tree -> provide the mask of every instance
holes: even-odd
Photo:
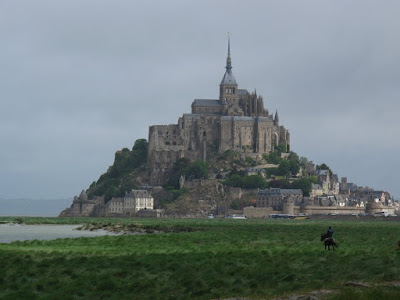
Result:
[[[305,157],[300,157],[299,161],[300,165],[304,168],[308,165],[309,162],[307,158]]]
[[[189,165],[185,170],[185,175],[188,177],[192,177],[196,179],[204,178],[208,178],[208,169],[209,167],[207,163],[201,160],[197,160],[193,162],[189,164]]]
[[[276,146],[275,147],[275,152],[278,152],[279,156],[282,153],[287,153],[287,146],[285,144],[281,144]]]
[[[241,176],[237,174],[232,174],[234,175],[231,175],[229,179],[226,182],[227,185],[235,187],[242,187],[242,178]]]
[[[299,179],[292,182],[291,187],[291,188],[296,189],[301,189],[303,193],[303,196],[309,196],[311,191],[311,183],[309,179],[305,177],[303,177]]]
[[[188,167],[190,165],[190,161],[186,158],[179,158],[174,164],[171,173],[169,177],[168,184],[172,186],[177,189],[179,189],[179,180],[182,175],[186,176],[185,175],[185,171]]]
[[[243,178],[242,179],[242,187],[244,188],[253,189],[258,188],[263,189],[267,187],[267,183],[261,175],[250,175],[252,176],[247,176]]]
[[[292,175],[296,175],[299,172],[300,168],[300,167],[297,161],[294,161],[290,160],[290,173],[291,171]]]
[[[281,188],[285,189],[290,188],[290,184],[288,180],[274,180],[269,182],[269,186],[272,188]]]
[[[113,197],[117,195],[118,189],[116,186],[112,185],[110,185],[107,189],[104,194],[104,198],[107,203],[112,197]]]
[[[319,165],[316,166],[317,171],[318,170],[328,170],[330,176],[332,176],[333,173],[329,166],[324,163],[320,165]]]
[[[317,184],[318,182],[318,178],[315,176],[311,176],[307,178],[309,179],[311,183]]]
[[[289,174],[289,173],[291,166],[291,162],[285,159],[281,161],[278,168],[281,176],[286,176],[286,178]]]
[[[280,163],[282,159],[281,159],[279,154],[276,152],[272,152],[268,154],[269,155],[264,154],[263,157],[268,163],[273,164],[278,164]]]

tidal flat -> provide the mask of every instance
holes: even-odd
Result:
[[[116,234],[102,229],[88,231],[86,230],[78,230],[82,227],[78,225],[48,224],[30,225],[22,224],[7,223],[3,224],[0,224],[0,243],[8,243],[16,241],[39,240],[51,240],[61,238],[93,237],[114,234]]]
[[[178,219],[34,218],[19,218],[25,224],[88,224],[88,227],[122,225],[146,230],[148,234],[71,238],[51,240],[18,241],[7,244],[0,244],[0,299],[217,299],[234,298],[259,299],[284,298],[293,295],[302,295],[321,290],[331,290],[330,294],[320,294],[319,299],[400,299],[400,293],[400,251],[396,250],[400,236],[400,223],[376,220],[362,221],[324,220],[243,220],[215,219]],[[333,226],[339,247],[337,251],[326,251],[319,237],[329,226]],[[364,282],[366,286],[349,286],[347,282]],[[15,218],[0,218],[3,222],[15,221]],[[155,235],[152,230],[165,232]]]

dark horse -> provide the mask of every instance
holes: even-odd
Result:
[[[327,234],[326,233],[322,233],[321,236],[321,241],[323,241],[324,242],[325,250],[327,249],[327,246],[329,251],[330,251],[330,247],[331,245],[334,251],[336,246],[337,249],[338,245],[335,241],[334,241],[332,237],[327,238]]]

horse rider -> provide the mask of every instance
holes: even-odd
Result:
[[[333,237],[334,231],[330,225],[329,228],[328,228],[326,236],[327,236],[326,240],[330,239],[328,238],[332,239],[333,243],[334,242],[334,238]]]

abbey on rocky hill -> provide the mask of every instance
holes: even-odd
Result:
[[[277,111],[274,118],[264,107],[263,98],[255,93],[251,93],[246,89],[240,89],[233,75],[230,52],[230,42],[228,39],[228,53],[226,63],[226,71],[220,84],[219,99],[195,99],[192,104],[192,113],[181,116],[177,124],[165,125],[154,125],[149,127],[149,139],[148,168],[150,175],[150,184],[161,184],[165,182],[168,172],[179,158],[185,157],[191,160],[201,159],[205,161],[208,159],[208,152],[212,149],[222,153],[228,150],[232,150],[256,157],[273,151],[275,145],[285,145],[289,150],[290,142],[290,136],[288,130],[284,126],[280,126]]]

